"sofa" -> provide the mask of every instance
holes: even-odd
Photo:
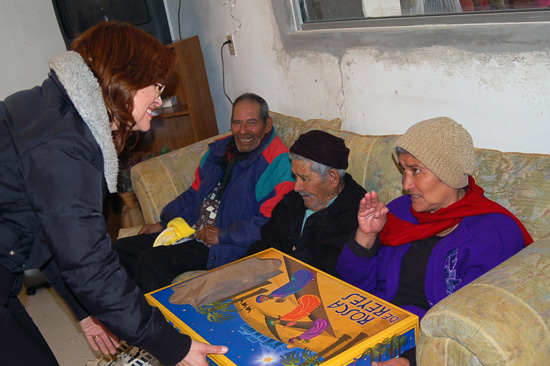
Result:
[[[535,241],[516,255],[434,306],[422,320],[417,345],[417,358],[420,365],[454,366],[463,365],[530,365],[550,365],[550,184],[545,183],[550,177],[550,155],[503,152],[485,149],[476,149],[476,170],[474,176],[478,184],[485,189],[486,196],[507,208],[521,220]],[[388,202],[402,194],[401,177],[391,152],[398,135],[362,135],[340,129],[342,120],[305,120],[271,112],[276,132],[287,146],[291,146],[300,134],[312,129],[322,129],[344,139],[351,151],[348,172],[369,191],[376,190],[382,201]],[[194,171],[209,142],[228,134],[228,132],[137,164],[131,171],[132,184],[146,223],[158,222],[163,206],[191,185],[194,175]],[[137,233],[137,228],[122,228],[119,237]]]

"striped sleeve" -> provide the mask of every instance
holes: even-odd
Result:
[[[260,212],[267,218],[271,217],[271,213],[276,204],[281,200],[284,195],[292,190],[294,186],[294,180],[291,174],[291,165],[288,150],[284,144],[277,138],[278,141],[273,141],[271,148],[263,154],[269,164],[258,181],[256,187],[256,200],[261,203]]]

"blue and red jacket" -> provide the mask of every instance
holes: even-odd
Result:
[[[231,178],[221,198],[215,225],[219,230],[219,244],[210,246],[207,268],[211,269],[231,262],[241,257],[253,242],[260,239],[260,229],[271,216],[271,211],[287,192],[294,188],[288,149],[276,134],[273,128],[264,138],[248,158],[235,164]],[[216,163],[225,153],[226,147],[232,135],[212,142],[196,170],[194,183],[182,194],[165,206],[161,215],[161,223],[165,228],[170,220],[180,216],[192,225],[198,220],[200,206],[205,198],[220,181],[224,173],[223,169]]]

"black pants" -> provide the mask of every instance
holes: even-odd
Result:
[[[187,271],[198,270],[206,270],[208,258],[209,249],[203,244],[194,240],[191,240],[181,244],[166,246],[153,247],[154,242],[158,234],[143,234],[135,236],[119,239],[113,243],[112,248],[118,254],[121,266],[125,269],[130,277],[133,278],[137,286],[145,293],[149,292],[168,285],[180,274]]]
[[[9,294],[17,277],[0,264],[0,364],[8,366],[32,366],[39,365],[50,366],[59,365],[54,355],[37,327],[17,297]]]

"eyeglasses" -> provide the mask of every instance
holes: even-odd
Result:
[[[157,83],[153,85],[157,87],[156,96],[156,98],[155,99],[161,96],[162,93],[166,86],[166,85],[158,83]]]

